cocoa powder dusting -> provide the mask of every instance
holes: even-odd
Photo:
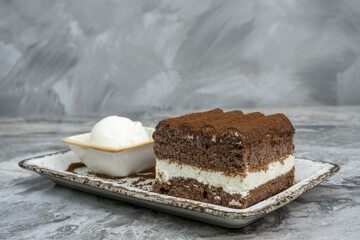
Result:
[[[135,173],[125,177],[118,177],[110,176],[105,174],[90,172],[90,171],[87,173],[95,175],[97,177],[105,179],[118,180],[126,179],[139,178],[139,179],[135,181],[130,184],[134,187],[140,187],[146,185],[152,185],[152,182],[150,181],[146,184],[145,181],[151,179],[155,179],[155,167],[153,167],[142,171],[138,173]],[[70,164],[66,171],[70,172],[75,173],[75,170],[79,168],[85,167],[87,166],[83,163],[79,162],[75,163]]]

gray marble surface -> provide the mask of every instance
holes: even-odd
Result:
[[[203,239],[254,239],[258,238],[267,239],[359,239],[360,235],[359,215],[360,209],[360,106],[346,107],[260,109],[266,113],[284,112],[289,116],[296,128],[295,144],[297,157],[321,160],[335,163],[341,166],[340,172],[333,177],[307,192],[294,201],[246,227],[233,230],[209,225],[128,204],[84,193],[58,186],[51,181],[34,173],[19,168],[17,164],[20,160],[68,148],[59,141],[65,136],[88,131],[96,121],[104,116],[94,115],[72,117],[50,116],[37,116],[25,118],[0,117],[0,239]],[[173,116],[175,112],[139,112],[137,113],[121,113],[121,115],[140,120],[146,125],[154,125],[162,118]],[[245,112],[255,111],[259,109],[246,109]]]
[[[341,105],[360,105],[360,0],[224,0],[220,1],[206,0],[199,1],[187,0],[108,0],[104,1],[92,0],[14,0],[10,1],[2,0],[0,4],[0,103],[0,115],[17,114],[71,114],[93,112],[103,113],[124,109],[170,109],[175,110],[220,107],[228,108],[247,107]]]

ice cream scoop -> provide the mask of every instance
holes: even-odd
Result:
[[[137,145],[151,140],[141,122],[134,122],[129,119],[124,117],[114,116],[110,116],[101,120],[93,126],[89,139],[89,143],[93,144],[110,147],[118,148],[122,148]]]

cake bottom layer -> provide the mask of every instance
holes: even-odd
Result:
[[[228,175],[221,171],[215,171],[180,163],[176,161],[168,159],[156,159],[156,178],[158,181],[167,182],[171,179],[175,178],[194,179],[201,183],[219,188],[221,187],[223,191],[232,194],[240,194],[244,197],[252,190],[259,186],[268,182],[290,171],[294,166],[294,155],[287,155],[289,156],[284,156],[280,159],[269,164],[267,170],[261,170],[254,172],[247,171],[241,172],[237,175]]]
[[[185,198],[208,203],[234,208],[247,208],[280,192],[292,186],[294,181],[294,167],[291,170],[253,189],[244,197],[240,194],[231,194],[224,191],[222,187],[216,187],[198,182],[197,180],[190,178],[176,177],[164,182],[157,180],[153,186],[153,191],[177,197]]]

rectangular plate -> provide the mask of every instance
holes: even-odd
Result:
[[[64,186],[98,195],[131,203],[180,216],[229,228],[237,228],[242,227],[286,204],[290,202],[308,190],[325,180],[339,171],[340,167],[335,164],[302,159],[295,159],[295,184],[288,189],[276,195],[245,209],[236,209],[180,198],[165,195],[156,193],[150,191],[151,187],[152,179],[144,180],[143,185],[131,185],[139,179],[135,178],[124,178],[120,180],[115,180],[100,178],[88,172],[87,167],[79,168],[75,173],[66,171],[70,164],[80,162],[74,153],[70,150],[41,156],[19,162],[20,167],[36,172],[51,179],[58,184]]]

